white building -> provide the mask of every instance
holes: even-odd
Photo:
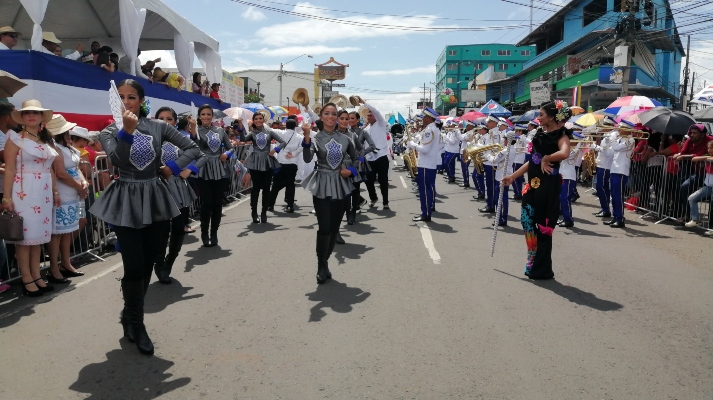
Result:
[[[280,81],[278,80],[279,70],[266,70],[248,69],[250,70],[237,71],[232,73],[233,75],[244,78],[249,78],[259,83],[260,94],[264,96],[263,100],[265,105],[270,106],[280,105],[285,106],[295,106],[291,99],[292,95],[296,89],[301,88],[307,89],[310,95],[311,105],[317,101],[319,96],[315,94],[315,90],[319,91],[320,88],[315,89],[315,79],[313,71],[308,73],[283,70],[282,94],[282,98],[280,102]]]

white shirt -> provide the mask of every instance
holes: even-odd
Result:
[[[495,167],[495,180],[500,181],[503,179],[504,174],[509,175],[513,173],[512,167],[515,150],[511,145],[509,148],[506,148],[496,154],[489,152],[485,156],[486,159],[492,163]],[[509,154],[507,166],[505,164],[505,158],[509,150]]]
[[[451,153],[459,153],[460,149],[460,130],[455,129],[446,133],[445,138],[445,151]]]
[[[568,158],[560,162],[559,171],[563,179],[572,180],[576,180],[576,160],[580,152],[579,145],[581,144],[577,144],[577,146],[570,149],[570,153]]]
[[[382,114],[373,106],[365,101],[364,106],[368,108],[376,119],[375,125],[371,125],[371,124],[364,128],[370,135],[378,151],[369,153],[364,157],[369,161],[374,161],[383,156],[389,156],[390,154],[387,136],[388,136],[388,125]]]
[[[11,50],[6,45],[1,42],[0,43],[0,50]]]
[[[635,145],[635,140],[630,137],[619,137],[612,145],[613,156],[611,168],[611,174],[620,174],[628,176],[630,171],[631,157],[633,153]]]
[[[78,60],[81,56],[81,55],[76,49],[73,53],[69,54],[63,58],[73,60]],[[55,55],[55,54],[47,49],[43,46],[40,48],[40,52],[42,52],[46,54]]]
[[[605,136],[602,140],[601,145],[598,145],[591,147],[598,152],[596,160],[596,164],[598,168],[610,169],[612,164],[614,153],[611,148],[612,143],[612,139],[616,134],[617,131],[612,131],[609,135],[605,135]]]
[[[421,143],[419,144],[413,141],[408,143],[408,147],[415,149],[419,152],[418,157],[418,167],[429,169],[436,169],[441,162],[440,151],[440,141],[441,133],[435,125],[435,123],[431,123],[421,133]]]
[[[299,157],[303,150],[301,144],[304,138],[305,137],[294,130],[288,129],[284,131],[278,131],[278,133],[286,143],[285,145],[281,145],[281,151],[274,156],[277,161],[281,164],[297,164]],[[287,158],[288,153],[292,153],[292,158]]]
[[[498,144],[502,145],[502,140],[504,133],[500,131],[498,127],[489,130],[489,132],[483,136],[483,145],[485,146],[493,144]],[[496,165],[487,158],[489,157],[485,157],[486,161],[483,164],[491,166]]]
[[[520,134],[514,146],[520,148],[515,150],[512,161],[512,163],[517,164],[524,164],[526,155],[525,151],[527,147],[527,139],[526,134]]]
[[[132,74],[131,67],[131,61],[128,56],[124,56],[119,59],[119,66],[118,64],[119,71],[129,74]],[[135,76],[146,79],[149,77],[142,72],[141,67],[141,62],[138,57],[134,60],[135,66]]]
[[[477,134],[475,130],[471,130],[467,132],[460,135],[461,144],[460,149],[461,152],[467,149],[470,140],[471,141],[475,135],[475,139],[476,143],[480,135]]]

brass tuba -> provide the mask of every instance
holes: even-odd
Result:
[[[503,147],[499,144],[490,144],[482,147],[470,146],[465,151],[467,157],[465,161],[472,160],[475,168],[479,174],[484,174],[484,167],[483,165],[485,161],[483,157],[483,152],[490,151],[499,152],[503,150]]]

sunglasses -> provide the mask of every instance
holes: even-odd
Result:
[[[3,35],[6,35],[14,39],[16,39],[20,36],[19,35],[18,33],[3,33]]]

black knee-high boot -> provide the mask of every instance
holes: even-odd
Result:
[[[165,259],[163,269],[165,279],[163,280],[159,277],[160,282],[166,284],[170,284],[171,282],[170,276],[172,269],[172,267],[182,247],[185,232],[175,231],[171,233],[170,239],[168,245],[168,253]]]
[[[217,232],[222,218],[222,207],[219,203],[212,211],[211,216],[210,244],[212,246],[217,246],[218,242]]]
[[[204,247],[210,247],[211,245],[209,239],[209,227],[211,219],[211,210],[206,208],[202,208],[200,215],[200,219],[201,239]]]
[[[331,278],[331,274],[328,268],[328,260],[331,253],[330,250],[330,241],[331,235],[320,235],[318,232],[317,236],[316,247],[316,251],[318,262],[318,271],[316,277],[318,285],[324,283],[327,279]]]
[[[131,336],[136,344],[137,348],[142,354],[151,355],[154,353],[154,347],[152,342],[148,335],[143,321],[144,315],[144,305],[145,281],[127,282],[122,280],[121,284],[124,301],[124,307],[123,316],[126,322],[124,326],[125,335],[131,342]],[[127,324],[128,326],[129,334],[127,334]]]

